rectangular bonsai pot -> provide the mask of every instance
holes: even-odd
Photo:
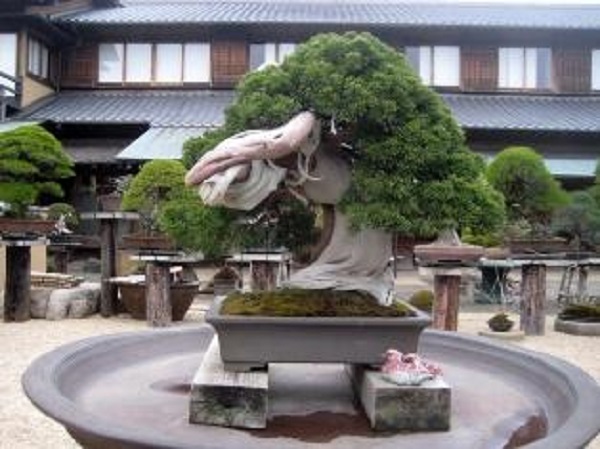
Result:
[[[268,363],[341,363],[377,365],[381,364],[385,350],[396,349],[402,352],[417,352],[420,332],[432,322],[428,315],[415,309],[416,316],[412,317],[278,317],[221,315],[219,311],[223,297],[216,298],[204,319],[214,327],[219,337],[221,356],[227,370],[234,371],[247,371],[251,369],[264,367]]]

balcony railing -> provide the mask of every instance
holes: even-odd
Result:
[[[12,76],[0,70],[0,122],[4,121],[6,117],[7,108],[9,105],[18,109],[22,92],[22,83],[20,78]]]

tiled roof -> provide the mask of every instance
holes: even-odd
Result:
[[[234,95],[232,91],[113,91],[63,91],[47,104],[18,118],[22,120],[49,120],[59,123],[143,123],[159,127],[214,127],[223,124],[225,108],[233,101]],[[459,123],[467,129],[484,129],[588,132],[600,132],[600,96],[559,96],[444,94],[442,96],[453,112]]]
[[[152,126],[193,127],[218,127],[224,120],[224,110],[233,100],[233,93],[229,91],[205,91],[117,90],[105,91],[93,90],[91,91],[62,91],[51,101],[20,118],[30,120],[49,120],[59,123],[146,123]]]
[[[499,95],[445,94],[443,98],[452,110],[457,120],[464,128],[471,129],[529,130],[542,131],[591,132],[600,132],[600,96],[588,96],[584,97],[570,96]]]
[[[201,136],[209,128],[197,127],[188,127],[184,128],[174,127],[152,127],[144,133],[116,156],[119,159],[145,160],[164,159],[180,159],[182,156],[184,142],[191,138]]]
[[[371,25],[376,26],[434,26],[451,27],[455,26],[484,27],[571,29],[600,29],[600,5],[521,5],[445,3],[418,3],[397,1],[367,0],[332,1],[326,0],[322,2],[296,0],[288,1],[218,1],[212,0],[192,2],[167,0],[160,2],[132,2],[121,7],[90,11],[59,17],[56,21],[77,24],[230,24],[309,24]]]

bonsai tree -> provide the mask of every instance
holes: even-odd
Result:
[[[170,200],[181,197],[186,190],[183,179],[186,169],[179,161],[171,160],[153,160],[143,165],[139,173],[132,179],[124,193],[121,208],[127,211],[136,211],[140,214],[142,227],[149,234],[159,231],[158,217],[165,204]]]
[[[504,214],[502,198],[484,179],[484,162],[466,147],[463,133],[438,95],[422,84],[403,56],[368,33],[351,32],[342,35],[326,34],[314,37],[300,47],[279,66],[273,66],[247,75],[238,87],[236,101],[228,110],[223,128],[186,142],[183,161],[190,168],[199,157],[227,137],[248,129],[264,129],[279,126],[302,111],[312,111],[321,122],[322,140],[329,140],[352,165],[352,182],[340,206],[355,228],[363,229],[368,227],[398,232],[408,236],[434,236],[441,230],[468,226],[475,230],[496,228],[502,223]]]
[[[568,203],[569,197],[545,166],[542,156],[529,147],[509,147],[499,153],[487,169],[487,177],[492,186],[503,194],[509,219],[512,223],[521,223],[519,227],[530,226],[533,233],[540,233],[549,223],[553,213]]]
[[[600,206],[591,189],[584,191],[577,191],[572,193],[570,204],[558,211],[553,218],[552,223],[552,229],[557,235],[565,237],[572,241],[576,242],[578,248],[585,248],[589,249],[600,243]]]
[[[63,150],[59,141],[42,127],[36,126],[26,126],[9,131],[0,134],[0,201],[8,203],[10,207],[5,215],[15,217],[27,217],[29,207],[37,202],[43,194],[61,198],[64,193],[58,181],[73,176],[73,162]]]
[[[216,258],[222,256],[229,248],[235,240],[234,229],[231,225],[231,211],[223,208],[208,208],[199,201],[195,192],[184,185],[185,168],[179,160],[155,160],[146,163],[128,185],[123,197],[122,209],[139,212],[142,219],[141,224],[147,234],[164,233],[173,239],[178,247],[191,252],[202,251],[207,258]]]

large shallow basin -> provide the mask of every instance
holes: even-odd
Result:
[[[354,406],[350,387],[342,365],[286,364],[270,366],[269,421],[267,430],[251,431],[189,424],[187,419],[189,383],[213,335],[209,325],[194,329],[159,330],[93,338],[63,346],[37,359],[24,374],[23,383],[26,393],[36,406],[63,425],[86,448],[220,448],[252,449],[361,448],[504,448],[530,443],[529,448],[571,449],[584,447],[599,431],[600,387],[592,378],[578,368],[555,358],[498,344],[479,338],[426,330],[421,337],[420,352],[443,365],[446,379],[452,387],[452,419],[450,432],[399,434],[378,434],[371,431],[364,416]]]

